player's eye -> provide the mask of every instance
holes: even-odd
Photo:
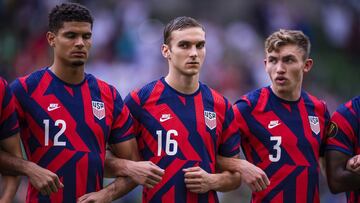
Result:
[[[87,40],[90,39],[91,39],[92,34],[88,33],[88,34],[83,35],[83,38]]]
[[[76,35],[77,34],[71,32],[65,33],[64,37],[65,36],[67,38],[72,39],[76,37]]]
[[[185,49],[189,47],[188,43],[179,43],[178,47],[179,46],[181,48]]]
[[[205,43],[203,41],[202,43],[198,43],[196,46],[197,49],[201,49],[205,47]]]
[[[269,59],[268,57],[268,62],[273,64],[277,63],[277,60],[275,58],[271,57]]]

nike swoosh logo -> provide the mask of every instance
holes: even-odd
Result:
[[[164,122],[172,118],[170,117],[166,117],[168,118],[162,118],[158,119],[161,121],[159,122]]]
[[[269,125],[268,123],[268,128],[271,129],[281,124],[282,123],[274,123],[272,124],[271,122]]]
[[[53,111],[59,108],[60,108],[60,106],[52,107],[49,106],[47,109],[49,111]]]

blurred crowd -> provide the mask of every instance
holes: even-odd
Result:
[[[299,1],[269,0],[265,1],[259,0],[248,1],[242,0],[199,0],[195,1],[187,0],[82,0],[74,1],[84,4],[92,11],[95,18],[93,30],[93,46],[90,59],[86,66],[86,70],[116,87],[124,98],[129,91],[162,76],[167,72],[167,65],[160,52],[163,26],[172,18],[184,15],[196,18],[205,26],[207,55],[200,79],[226,96],[231,102],[235,102],[241,95],[253,89],[269,84],[263,61],[264,55],[263,40],[271,33],[281,28],[301,30],[310,37],[312,44],[311,56],[315,62],[313,70],[306,76],[304,86],[310,92],[326,101],[331,112],[341,103],[360,93],[360,0],[323,0],[319,1],[305,0]],[[55,0],[0,0],[0,75],[10,82],[15,78],[51,64],[52,58],[45,36],[47,29],[47,17],[49,10],[55,5],[65,1]],[[249,199],[250,192],[245,185],[236,191],[221,195],[224,203],[238,202]],[[322,202],[344,202],[343,195],[330,195],[323,179],[321,187]],[[138,189],[119,202],[140,202],[141,190],[139,186]],[[24,183],[18,192],[18,201],[23,203],[26,193]]]

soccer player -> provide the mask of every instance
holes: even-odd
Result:
[[[215,191],[226,191],[236,188],[240,185],[240,174],[227,172],[217,173],[216,168],[217,155],[229,157],[236,156],[239,152],[239,135],[234,122],[234,115],[230,103],[223,96],[199,81],[199,73],[205,57],[205,32],[203,26],[191,17],[177,17],[167,24],[164,30],[164,43],[161,48],[162,54],[168,61],[169,69],[167,76],[152,82],[139,89],[132,92],[126,97],[125,102],[133,116],[135,123],[135,130],[142,159],[153,162],[166,171],[161,181],[152,188],[144,188],[142,198],[144,202],[152,203],[167,202],[192,203],[207,202],[219,202]],[[120,190],[113,190],[114,186],[108,186],[103,193],[116,199]],[[86,198],[99,197],[99,194],[92,194]]]
[[[307,36],[300,31],[282,29],[268,36],[265,42],[265,70],[271,79],[271,85],[252,91],[241,98],[234,106],[234,110],[237,120],[237,125],[241,132],[241,145],[247,160],[264,170],[270,180],[270,184],[264,191],[252,193],[252,202],[291,202],[296,203],[309,202],[319,202],[319,158],[323,152],[323,143],[325,139],[325,129],[328,124],[329,116],[326,105],[322,102],[302,89],[303,76],[311,70],[314,61],[309,57],[310,51],[310,42]],[[220,160],[227,170],[236,171],[239,165],[235,160]]]
[[[56,173],[65,187],[57,188],[44,194],[39,194],[31,184],[28,189],[27,202],[76,202],[77,198],[87,193],[96,191],[102,188],[104,172],[104,163],[106,151],[106,144],[110,145],[116,155],[126,159],[133,159],[137,154],[137,147],[136,140],[133,136],[131,117],[119,94],[115,88],[91,75],[84,72],[85,64],[88,58],[92,40],[92,32],[93,19],[89,10],[83,6],[75,3],[64,3],[54,7],[49,15],[49,30],[46,35],[49,45],[53,48],[54,58],[53,64],[24,77],[19,78],[12,83],[11,87],[16,98],[21,131],[21,136],[28,158],[39,165]]]
[[[332,116],[330,124],[325,155],[326,161],[326,169],[329,188],[333,193],[346,192],[347,199],[349,203],[355,203],[360,202],[360,158],[358,154],[360,154],[360,146],[359,142],[360,130],[360,96],[357,96],[344,104],[340,105],[336,111]]]
[[[1,195],[0,202],[11,202],[15,194],[19,184],[19,179],[16,175],[27,175],[31,184],[38,190],[43,193],[57,186],[62,187],[57,175],[48,170],[44,169],[33,163],[22,159],[22,155],[19,134],[19,127],[15,109],[14,98],[6,81],[0,78],[0,151],[0,169],[2,176],[1,184],[3,190]]]

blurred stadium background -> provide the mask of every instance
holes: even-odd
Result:
[[[304,89],[326,101],[331,113],[340,104],[360,93],[360,0],[322,0],[318,1],[306,0],[299,1],[291,0],[254,0],[250,1],[242,0],[126,0],[82,0],[76,1],[85,5],[92,11],[95,18],[93,30],[93,46],[90,59],[85,70],[117,87],[123,97],[131,90],[139,87],[166,74],[168,67],[160,53],[163,26],[171,19],[177,16],[187,15],[195,18],[205,25],[207,41],[207,55],[201,75],[201,80],[217,90],[234,102],[243,94],[253,89],[269,84],[263,62],[263,41],[269,34],[281,28],[300,29],[310,37],[312,44],[311,56],[315,61],[313,69],[305,78]],[[10,82],[17,77],[22,76],[42,67],[50,65],[52,61],[51,50],[48,46],[45,36],[47,29],[47,14],[54,5],[65,1],[57,0],[0,0],[0,75]],[[219,194],[222,203],[248,202],[250,197],[249,189],[243,184],[237,191]],[[322,178],[320,188],[321,202],[345,202],[343,194],[330,195],[326,183]],[[139,187],[124,198],[115,202],[141,202],[141,188]],[[23,202],[26,195],[26,179],[24,178],[15,202]]]

